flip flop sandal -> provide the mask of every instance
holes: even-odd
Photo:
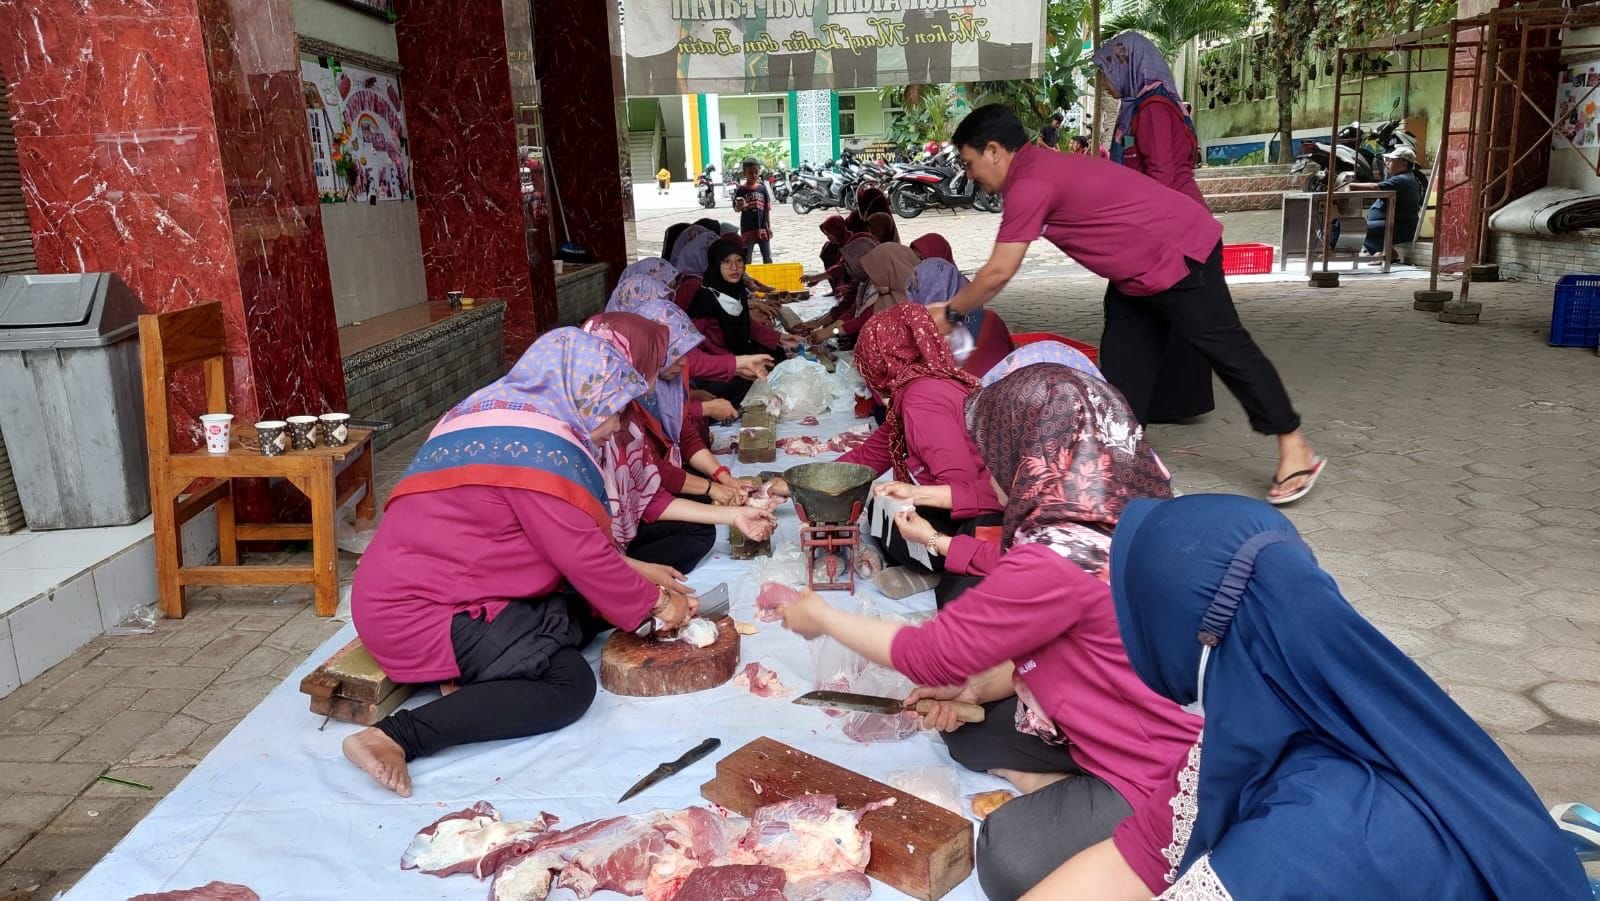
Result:
[[[1284,505],[1301,499],[1311,491],[1324,468],[1327,462],[1325,458],[1319,456],[1314,458],[1314,463],[1312,467],[1294,472],[1281,479],[1272,480],[1271,485],[1275,487],[1282,485],[1294,479],[1304,477],[1305,481],[1299,489],[1286,495],[1275,497],[1269,494],[1264,499],[1269,503],[1275,505]]]
[[[1550,813],[1557,823],[1558,827],[1571,843],[1581,860],[1588,862],[1600,861],[1600,814],[1587,805],[1573,802],[1556,805],[1550,809]]]

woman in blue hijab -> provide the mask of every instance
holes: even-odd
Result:
[[[1166,866],[1171,898],[1554,899],[1593,901],[1581,865],[1530,787],[1488,735],[1414,663],[1350,606],[1285,517],[1260,501],[1236,496],[1196,495],[1168,501],[1134,500],[1123,512],[1110,549],[1111,581],[1121,634],[1134,670],[1152,690],[1207,717],[1200,742],[1176,778],[1171,803],[1134,813],[1131,831],[1143,833],[1140,817],[1163,816],[1172,823],[1170,846],[1145,848],[1122,830],[1113,841],[1125,867],[1115,883],[1127,897],[1148,897],[1148,888],[1125,869],[1146,872],[1152,859]],[[1115,867],[1090,874],[1086,859],[1117,860],[1094,847],[1059,869],[1040,889],[1046,897],[1068,897],[1089,878],[1115,876]]]

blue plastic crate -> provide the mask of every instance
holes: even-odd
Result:
[[[1600,275],[1565,275],[1557,282],[1548,343],[1552,346],[1579,347],[1596,347],[1600,342]]]

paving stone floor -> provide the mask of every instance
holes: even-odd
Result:
[[[1316,491],[1289,512],[1353,603],[1426,668],[1499,741],[1547,801],[1600,799],[1600,391],[1600,359],[1592,351],[1546,347],[1550,287],[1507,283],[1474,288],[1486,310],[1479,326],[1447,326],[1409,308],[1414,282],[1365,281],[1332,291],[1285,283],[1236,289],[1240,314],[1283,374],[1313,442],[1331,461]],[[303,588],[202,590],[185,620],[160,622],[152,635],[101,638],[0,702],[0,900],[53,897],[98,860],[279,681],[342,624],[314,617]],[[1157,427],[1152,436],[1182,491],[1263,492],[1274,465],[1273,443],[1250,432],[1239,407],[1219,384],[1217,410],[1191,425]],[[1017,282],[996,305],[1015,331],[1048,330],[1092,340],[1099,334],[1100,281],[1065,272]],[[980,263],[999,218],[964,214],[963,233],[952,237],[964,266]],[[422,436],[412,435],[380,454],[380,482],[391,486]],[[1230,240],[1257,240],[1267,228],[1262,214],[1229,214]],[[905,228],[950,231],[957,217],[928,214]],[[153,786],[147,791],[96,781],[106,773]],[[355,558],[340,562],[347,578]]]

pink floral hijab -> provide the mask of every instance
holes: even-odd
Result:
[[[665,447],[670,447],[656,419],[640,403],[634,402],[624,412],[621,429],[601,448],[600,463],[606,481],[610,504],[612,538],[617,547],[624,551],[636,536],[645,510],[661,486],[659,463]],[[590,318],[584,325],[585,331],[606,341],[623,353],[635,368],[655,377],[664,365],[668,346],[668,328],[633,314],[602,314]]]

